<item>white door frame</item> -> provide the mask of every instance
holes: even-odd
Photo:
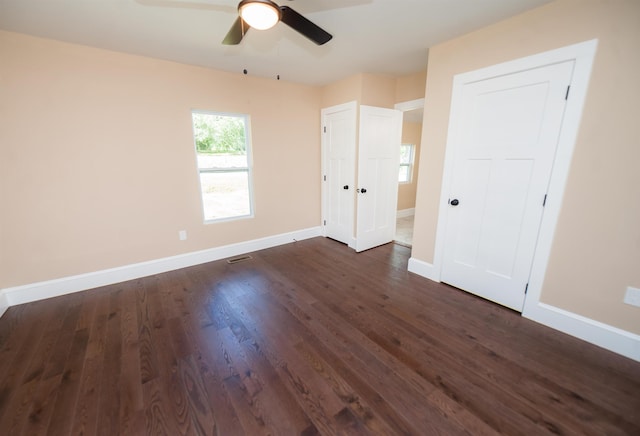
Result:
[[[449,138],[453,137],[456,128],[454,115],[458,109],[462,90],[465,84],[557,63],[574,60],[575,67],[561,131],[550,181],[544,213],[542,219],[522,315],[529,318],[539,319],[547,309],[541,308],[540,297],[559,214],[562,206],[562,201],[581,118],[598,41],[595,39],[581,43],[515,60],[466,73],[459,74],[454,77],[449,126],[447,134]],[[448,141],[445,156],[433,266],[429,267],[413,265],[410,269],[436,281],[440,281],[445,237],[447,204],[452,178],[452,166],[455,152]]]
[[[403,112],[412,111],[410,110],[420,109],[424,108],[425,98],[419,98],[421,99],[412,100],[394,104],[394,108]]]

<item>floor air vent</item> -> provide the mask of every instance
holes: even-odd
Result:
[[[232,264],[233,264],[249,260],[253,259],[252,258],[252,256],[248,255],[243,255],[238,257],[232,258],[227,260],[227,263]]]

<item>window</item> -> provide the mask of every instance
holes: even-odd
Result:
[[[224,220],[252,216],[251,161],[249,135],[248,116],[193,111],[192,115],[195,146],[205,222],[209,221]]]
[[[400,148],[400,159],[399,176],[398,181],[401,183],[407,183],[411,182],[413,169],[415,145],[413,144],[402,144]]]

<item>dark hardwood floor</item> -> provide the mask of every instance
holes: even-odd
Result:
[[[522,434],[640,435],[640,364],[524,319],[518,314],[445,285],[435,283],[407,272],[409,248],[391,244],[358,254],[333,240],[317,238],[253,253],[253,259],[233,264],[219,261],[84,292],[10,308],[0,320],[0,435],[157,435],[252,435],[377,434],[454,435]]]

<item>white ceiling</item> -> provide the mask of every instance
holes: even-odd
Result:
[[[307,84],[322,85],[361,72],[400,75],[426,70],[428,47],[549,2],[550,0],[276,0],[280,5],[285,3],[335,36],[324,46],[317,46],[282,23],[267,31],[250,30],[239,46],[223,46],[221,42],[236,17],[237,0],[0,0],[0,29],[119,51],[239,73],[246,69],[250,75],[270,77]]]

